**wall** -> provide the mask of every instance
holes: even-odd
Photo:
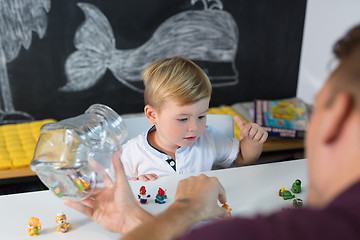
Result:
[[[154,1],[142,0],[130,1],[108,0],[69,0],[65,1],[51,0],[0,0],[0,7],[0,94],[0,124],[22,119],[33,119],[54,118],[58,120],[81,114],[93,103],[107,104],[120,114],[143,111],[143,86],[141,80],[141,72],[150,63],[160,58],[178,55],[190,58],[200,65],[209,76],[214,88],[211,105],[216,106],[261,98],[283,98],[295,96],[296,90],[306,1],[269,0],[201,0],[158,0]]]
[[[360,23],[360,1],[356,0],[308,0],[306,12],[305,23],[299,73],[299,79],[297,89],[297,96],[309,103],[313,103],[315,94],[319,91],[332,69],[336,66],[336,62],[332,53],[332,48],[337,39],[344,35],[354,24]]]

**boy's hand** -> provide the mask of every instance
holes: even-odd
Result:
[[[135,181],[139,180],[144,182],[149,181],[153,181],[157,179],[159,177],[154,173],[150,174],[147,174],[141,175],[137,177],[132,177],[131,180],[134,181]]]
[[[261,127],[261,126],[256,123],[252,123],[252,122],[245,123],[241,120],[239,116],[234,116],[234,119],[236,123],[239,127],[241,131],[240,137],[240,141],[241,140],[247,137],[252,140],[256,141],[260,143],[264,143],[267,139],[268,135],[267,131]]]

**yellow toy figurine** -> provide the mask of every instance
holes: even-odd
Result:
[[[67,219],[65,214],[61,212],[59,212],[56,217],[55,220],[57,224],[57,231],[60,232],[64,233],[68,232],[70,223],[66,222]]]
[[[28,224],[28,232],[29,236],[38,236],[39,234],[40,229],[41,231],[41,225],[38,218],[32,217],[30,219],[29,217]]]
[[[230,208],[228,204],[226,204],[226,203],[222,205],[222,209],[223,208],[228,212],[227,219],[231,219],[232,215],[231,214],[232,209]]]

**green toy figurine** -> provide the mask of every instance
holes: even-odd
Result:
[[[291,192],[287,190],[286,191],[284,187],[282,187],[279,191],[279,196],[283,197],[284,200],[295,198],[295,195],[291,194]]]
[[[301,181],[299,179],[295,179],[297,180],[292,184],[292,189],[291,187],[292,192],[297,194],[301,192]]]
[[[302,208],[303,207],[303,203],[302,199],[297,198],[293,200],[293,207],[296,208]]]

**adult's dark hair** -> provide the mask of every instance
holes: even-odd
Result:
[[[335,44],[333,48],[333,51],[337,58],[342,59],[342,58],[350,55],[356,48],[360,46],[360,25],[356,25],[356,26],[350,29],[343,38],[339,39]]]

